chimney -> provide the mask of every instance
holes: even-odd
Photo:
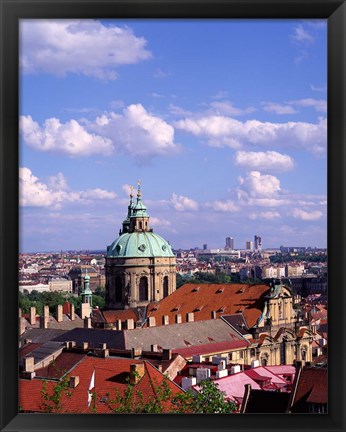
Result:
[[[104,358],[109,357],[109,349],[105,348],[107,349],[102,349],[102,357]]]
[[[117,321],[117,326],[116,324],[117,330],[121,330],[122,328],[122,322],[119,318]]]
[[[176,313],[175,318],[176,323],[182,323],[182,318],[181,314],[177,314]]]
[[[163,369],[161,364],[157,365],[157,367],[158,371],[162,373],[162,371]]]
[[[85,317],[84,320],[84,328],[92,328],[91,322],[91,318],[89,317]]]
[[[30,357],[24,357],[23,360],[23,368],[25,372],[34,372],[34,357],[32,356]]]
[[[36,308],[34,307],[30,307],[30,325],[35,325],[36,323]]]
[[[172,356],[172,350],[170,349],[163,349],[162,354],[162,359],[165,360],[171,360]]]
[[[169,325],[169,317],[168,315],[164,315],[162,318],[162,321],[163,325]]]
[[[101,343],[100,342],[99,347],[103,350],[107,349],[107,343]]]
[[[43,329],[47,329],[48,327],[48,322],[45,316],[41,316],[40,319],[40,328]]]
[[[66,341],[65,344],[65,348],[67,349],[71,349],[75,347],[76,346],[76,342],[74,341]]]
[[[84,350],[88,350],[89,346],[89,343],[87,342],[83,342],[82,345],[82,349]]]
[[[158,345],[157,344],[153,344],[152,346],[151,344],[151,351],[154,352],[158,352]]]
[[[142,355],[142,349],[140,348],[132,348],[131,351],[131,357],[133,358],[138,357]]]
[[[151,316],[148,318],[148,321],[149,327],[154,327],[156,325],[156,321],[155,317]]]
[[[49,320],[49,306],[47,305],[45,305],[43,311],[44,316],[47,321]]]
[[[217,314],[216,311],[212,310],[214,311],[211,311],[211,317],[212,319],[216,319],[217,318]]]
[[[79,376],[71,376],[69,382],[69,387],[72,388],[76,388],[78,386],[79,382]]]
[[[23,317],[19,317],[19,335],[22,335],[25,331],[26,330],[25,325],[25,318]]]
[[[56,310],[56,318],[57,322],[62,322],[63,320],[63,306],[61,305],[57,305]]]
[[[193,322],[194,320],[194,313],[192,312],[188,313],[187,313],[186,317],[186,321],[189,322]]]
[[[138,363],[134,364],[131,364],[130,367],[130,384],[135,385],[137,384],[144,375],[145,373],[145,368],[144,363]]]
[[[75,307],[73,303],[71,303],[70,306],[70,320],[73,321],[75,320]]]
[[[127,319],[127,329],[130,330],[134,329],[134,320],[132,319]]]

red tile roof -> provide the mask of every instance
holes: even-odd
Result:
[[[147,316],[154,316],[156,319],[156,326],[162,325],[162,319],[164,315],[168,315],[170,324],[175,323],[175,314],[182,314],[182,323],[187,321],[186,314],[194,311],[203,305],[204,307],[199,311],[194,312],[194,321],[211,319],[212,310],[216,312],[216,317],[238,313],[242,311],[245,318],[249,326],[252,327],[260,316],[264,307],[264,296],[270,289],[267,285],[261,284],[256,285],[240,284],[185,284],[170,295],[163,299],[158,303],[148,305]]]
[[[112,413],[111,408],[107,406],[108,394],[110,399],[114,398],[117,390],[121,395],[127,387],[126,379],[129,375],[131,364],[135,364],[144,363],[145,371],[144,375],[135,386],[135,391],[142,391],[144,402],[155,397],[157,391],[155,387],[160,386],[166,378],[147,361],[143,361],[131,359],[108,358],[104,359],[92,357],[85,357],[71,372],[68,376],[79,376],[79,383],[77,387],[68,391],[72,391],[70,396],[63,394],[61,401],[61,410],[58,412],[67,413],[93,413],[92,409],[88,407],[88,392],[89,386],[94,369],[95,371],[95,387],[96,399],[95,401],[97,413]],[[19,382],[19,404],[24,412],[44,412],[43,400],[41,391],[43,387],[44,381],[39,379],[27,380],[20,379]],[[167,383],[174,395],[182,391],[177,385],[168,380]],[[47,381],[47,392],[52,395],[53,390],[57,383],[56,381]],[[163,404],[165,411],[169,409],[171,403],[167,402]],[[57,412],[54,408],[52,412]]]
[[[124,310],[107,310],[102,312],[106,322],[109,323],[114,323],[118,320],[124,321],[128,319],[133,319],[135,324],[135,322],[139,319],[133,309],[126,309]]]
[[[327,368],[315,368],[305,367],[301,372],[299,379],[295,396],[292,407],[292,412],[306,412],[305,403],[321,404],[327,404],[328,398],[328,383]]]

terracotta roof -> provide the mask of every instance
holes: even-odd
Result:
[[[127,383],[126,379],[129,375],[130,371],[130,365],[135,364],[144,363],[145,374],[135,386],[135,392],[139,391],[143,393],[143,400],[147,401],[151,398],[156,398],[156,387],[161,385],[164,381],[165,377],[147,361],[142,361],[130,359],[109,358],[103,359],[91,357],[85,357],[71,372],[69,376],[79,376],[79,383],[77,387],[69,390],[71,394],[70,396],[63,394],[61,400],[61,413],[93,413],[92,409],[88,407],[88,392],[89,386],[94,369],[95,371],[95,388],[96,398],[95,403],[96,413],[107,413],[111,415],[112,411],[106,402],[115,397],[116,391],[122,394],[127,387]],[[39,379],[27,380],[20,379],[19,382],[19,404],[24,412],[44,412],[43,400],[41,390],[42,390],[44,381]],[[183,391],[175,384],[168,380],[167,383],[174,395]],[[57,383],[56,381],[46,381],[48,395],[52,392]],[[166,412],[170,407],[170,401],[163,404]],[[54,408],[52,412],[57,412]]]
[[[85,358],[85,354],[73,353],[62,352],[54,361],[47,366],[36,370],[36,377],[45,378],[61,378],[73,368],[79,362],[84,358]]]
[[[156,325],[162,325],[162,320],[164,315],[168,315],[170,324],[175,322],[175,314],[182,314],[182,323],[187,321],[186,314],[192,312],[201,306],[205,306],[198,312],[194,312],[194,320],[207,320],[211,318],[212,311],[216,311],[216,318],[225,315],[230,315],[242,312],[246,321],[251,328],[254,325],[261,314],[264,306],[264,296],[270,289],[267,285],[261,284],[256,285],[240,284],[185,284],[170,295],[161,300],[155,309],[151,303],[147,310],[147,317],[152,316],[156,317]]]
[[[133,319],[135,323],[138,319],[138,318],[134,310],[132,309],[126,309],[122,310],[107,310],[102,312],[105,320],[108,323],[114,323],[118,320],[124,321],[128,319]]]
[[[26,356],[32,352],[34,350],[42,345],[41,343],[30,343],[25,345],[19,349],[19,358],[25,357]]]
[[[308,403],[319,404],[327,404],[328,400],[328,383],[327,368],[306,367],[302,370],[298,380],[296,394],[292,406],[292,412],[308,412],[306,404]]]

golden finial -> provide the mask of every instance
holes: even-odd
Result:
[[[132,199],[133,195],[133,187],[134,186],[130,185],[130,196]]]

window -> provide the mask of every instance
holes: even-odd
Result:
[[[250,355],[251,357],[255,357],[255,350],[256,349],[252,348],[250,350]]]
[[[168,276],[164,276],[163,281],[163,297],[167,297],[169,295],[168,282]]]
[[[139,287],[139,301],[147,301],[148,299],[148,281],[147,277],[144,276],[140,278]]]

